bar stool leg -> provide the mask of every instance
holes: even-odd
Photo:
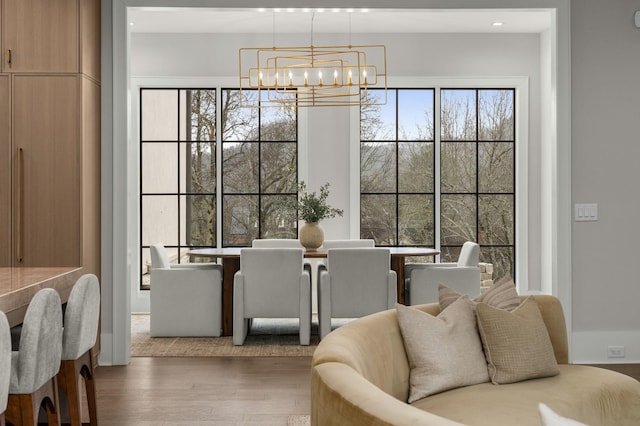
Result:
[[[81,426],[81,396],[78,387],[78,379],[82,376],[84,380],[90,420],[90,426],[97,426],[97,409],[95,385],[90,350],[75,360],[62,360],[61,367],[58,376],[60,380],[60,386],[65,392],[67,396],[71,426]]]
[[[6,418],[8,422],[15,425],[30,426],[37,426],[40,408],[42,404],[44,404],[49,426],[60,426],[59,405],[57,382],[56,377],[53,378],[32,394],[10,394],[6,414]]]

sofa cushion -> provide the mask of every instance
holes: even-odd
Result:
[[[410,367],[410,385],[408,402],[412,402],[429,395],[456,387],[489,381],[486,363],[476,325],[476,321],[472,305],[466,296],[460,298],[436,317],[416,309],[402,305],[397,305],[398,318]]]
[[[509,277],[505,277],[496,282],[488,289],[472,300],[473,304],[483,302],[500,309],[512,310],[519,306],[520,302],[513,280]],[[444,309],[456,300],[463,295],[440,283],[439,288],[439,301],[441,309]]]
[[[543,319],[534,297],[525,298],[520,306],[511,312],[493,307],[485,303],[477,303],[476,310],[479,330],[488,366],[491,381],[495,384],[511,383],[532,378],[555,376],[559,373],[558,367],[549,335]]]
[[[442,393],[436,394],[415,402],[410,405],[439,416],[470,426],[540,426],[541,422],[538,411],[538,403],[543,402],[560,415],[594,426],[625,426],[640,425],[640,384],[634,378],[609,370],[589,366],[564,364],[559,366],[560,374],[552,377],[530,380],[498,386],[487,383],[453,389]]]

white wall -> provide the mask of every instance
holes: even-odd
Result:
[[[581,0],[572,2],[572,163],[572,203],[598,203],[598,222],[574,222],[572,228],[573,322],[577,361],[588,362],[605,358],[607,345],[626,345],[626,358],[617,361],[640,362],[640,275],[638,271],[638,255],[640,198],[638,188],[640,180],[640,123],[640,30],[633,25],[634,10],[640,10],[640,0]]]

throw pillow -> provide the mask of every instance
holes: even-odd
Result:
[[[494,283],[489,289],[473,299],[474,304],[481,302],[486,303],[494,307],[511,311],[518,307],[520,302],[513,280],[509,277],[505,277]],[[441,311],[463,295],[441,284],[439,286],[439,300]]]
[[[436,317],[416,309],[398,304],[397,309],[399,323],[410,365],[410,391],[408,402],[411,403],[432,394],[458,387],[489,381],[487,366],[477,329],[473,308],[467,297],[462,297]]]
[[[511,312],[496,308],[484,303],[477,303],[476,308],[478,326],[484,349],[491,381],[495,384],[506,384],[534,378],[553,376],[559,374],[552,344],[542,316],[534,297],[530,296],[522,302],[520,306]]]
[[[541,418],[542,426],[588,426],[583,423],[561,416],[555,412],[543,403],[539,403],[538,406],[540,418]]]

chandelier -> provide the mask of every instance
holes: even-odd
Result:
[[[312,17],[310,46],[300,47],[275,47],[275,23],[274,27],[274,46],[269,48],[240,48],[239,54],[240,91],[248,89],[257,90],[257,104],[243,105],[250,107],[277,107],[290,106],[301,107],[328,106],[381,105],[386,104],[387,92],[386,63],[386,49],[384,45],[313,46],[313,19]],[[372,96],[368,89],[383,89],[383,96]]]

